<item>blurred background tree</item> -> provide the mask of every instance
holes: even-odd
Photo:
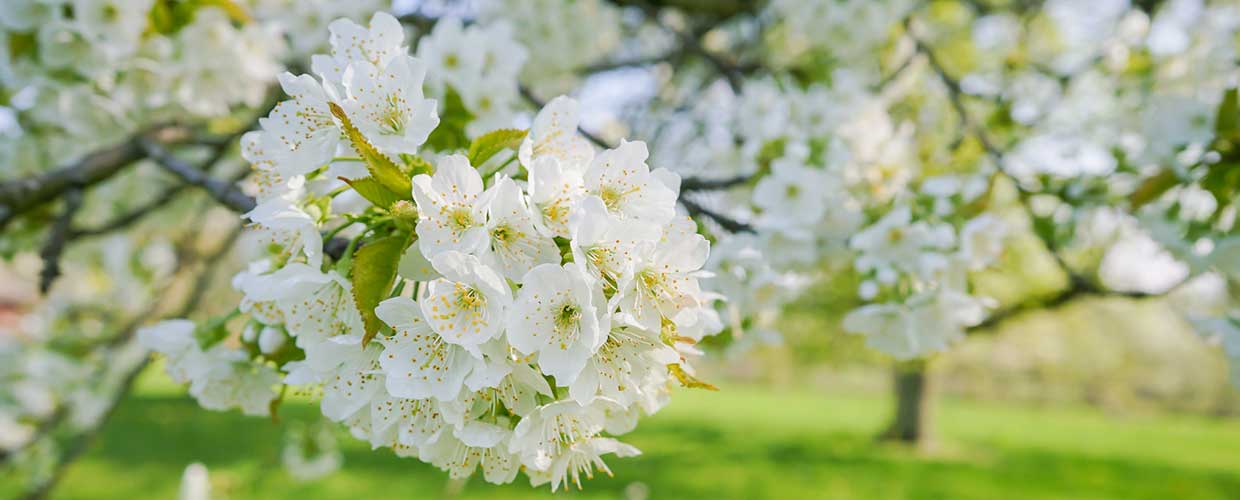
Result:
[[[841,393],[891,391],[891,417],[880,436],[924,448],[935,442],[937,397],[1054,405],[1084,403],[1115,413],[1166,411],[1232,417],[1238,406],[1228,359],[1240,357],[1236,302],[1240,246],[1234,227],[1240,184],[1236,49],[1240,4],[1228,1],[869,1],[525,0],[514,2],[314,2],[294,7],[281,1],[6,2],[0,81],[7,127],[0,143],[0,249],[8,259],[0,292],[5,386],[0,390],[3,460],[36,498],[45,494],[98,433],[151,358],[132,339],[136,327],[158,318],[184,316],[203,322],[229,314],[240,298],[214,269],[236,272],[269,242],[241,236],[237,213],[250,211],[268,180],[254,174],[237,140],[276,104],[279,72],[303,73],[326,44],[326,24],[339,16],[364,21],[376,10],[393,10],[413,37],[428,37],[445,18],[509,33],[531,53],[512,88],[439,95],[441,112],[458,108],[477,122],[524,127],[549,96],[571,92],[583,103],[581,132],[603,149],[626,137],[649,142],[652,164],[681,174],[679,206],[711,241],[719,334],[701,342],[711,361],[698,378]],[[465,146],[480,133],[445,119],[460,137],[440,152]],[[448,52],[427,69],[431,79],[452,69]],[[324,251],[338,256],[344,246],[328,237]]]

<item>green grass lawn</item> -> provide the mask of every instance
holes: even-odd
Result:
[[[579,498],[620,498],[644,492],[651,498],[824,498],[1079,499],[1112,498],[1133,499],[1240,498],[1240,422],[1168,416],[1107,417],[1090,410],[1017,408],[976,403],[944,402],[939,415],[940,451],[928,456],[871,441],[888,412],[885,399],[724,387],[722,392],[681,391],[663,412],[642,422],[626,440],[644,450],[642,457],[608,460],[617,476],[596,478],[583,491],[564,495]],[[316,482],[294,483],[279,466],[280,428],[267,420],[202,410],[184,396],[148,382],[135,398],[126,403],[91,452],[71,469],[53,499],[174,499],[182,468],[196,460],[208,465],[217,499],[437,498],[444,493],[446,475],[412,459],[398,459],[385,450],[371,452],[365,444],[344,437],[346,464],[341,472]],[[550,494],[522,483],[495,488],[476,477],[465,486],[461,498],[542,498]],[[306,402],[288,402],[281,411],[285,418],[311,418],[318,410]]]

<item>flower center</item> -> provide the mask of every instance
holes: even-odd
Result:
[[[629,193],[619,190],[612,186],[604,186],[600,191],[600,197],[609,211],[616,211],[618,208],[624,196]]]
[[[456,301],[459,308],[466,310],[475,310],[485,306],[485,298],[476,288],[470,287],[459,287],[456,292]]]
[[[571,303],[564,303],[556,313],[555,322],[558,329],[562,330],[570,328],[577,324],[581,317],[581,309],[577,304]]]
[[[379,121],[384,132],[393,135],[398,135],[402,134],[407,122],[407,113],[404,99],[397,94],[388,94],[386,105]]]
[[[501,244],[507,244],[515,240],[517,236],[515,231],[509,225],[501,225],[494,228],[491,232],[492,239]]]
[[[566,224],[570,209],[568,205],[557,201],[557,202],[547,205],[542,208],[542,212],[545,219],[557,224]]]
[[[462,207],[454,208],[449,216],[449,221],[453,228],[459,231],[463,231],[472,227],[474,223],[472,212],[468,208]]]

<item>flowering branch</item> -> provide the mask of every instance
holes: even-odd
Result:
[[[983,128],[975,122],[965,106],[963,99],[964,93],[959,82],[949,74],[936,55],[933,49],[915,34],[912,16],[904,20],[905,29],[919,53],[923,54],[930,68],[947,89],[947,96],[960,121],[965,133],[973,135],[979,142],[987,156],[991,158],[1000,173],[1012,179],[1022,204],[1031,212],[1029,202],[1034,193],[1026,189],[1014,178],[1003,170],[1005,153],[993,142]],[[1133,298],[1144,298],[1153,296],[1149,293],[1108,290],[1101,287],[1091,280],[1079,274],[1063,259],[1055,242],[1046,238],[1041,238],[1048,253],[1067,276],[1068,286],[1049,298],[1029,301],[997,312],[969,330],[973,331],[990,329],[1010,318],[1035,309],[1054,309],[1081,296],[1113,296]]]

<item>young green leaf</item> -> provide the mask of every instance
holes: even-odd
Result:
[[[459,95],[450,87],[446,89],[444,98],[440,100],[441,108],[439,125],[429,135],[426,145],[435,151],[453,151],[466,149],[469,145],[465,130],[467,124],[475,117],[465,106]]]
[[[372,177],[367,176],[359,179],[348,179],[340,176],[339,179],[347,183],[354,190],[364,198],[377,207],[387,210],[397,202],[406,199],[401,194],[394,192]]]
[[[718,387],[697,378],[689,374],[682,368],[680,364],[668,364],[667,367],[671,375],[678,380],[683,387],[704,389],[714,391],[719,391]]]
[[[395,278],[399,261],[411,238],[408,234],[399,233],[370,242],[354,252],[353,261],[352,280],[354,301],[363,319],[364,329],[363,346],[367,345],[379,331],[383,325],[374,312],[379,303],[387,297]]]
[[[515,129],[498,129],[480,136],[472,141],[469,147],[467,155],[471,165],[480,166],[496,154],[505,149],[517,149],[527,134],[529,130]]]
[[[247,10],[234,0],[200,0],[200,4],[205,7],[215,7],[227,14],[230,19],[239,24],[247,24],[253,21]]]
[[[347,136],[355,150],[359,153],[372,177],[384,186],[393,192],[400,193],[403,199],[411,199],[412,193],[412,187],[410,177],[395,162],[375,148],[352,123],[343,109],[335,103],[328,103],[330,110],[335,117],[340,120]]]
[[[1231,140],[1236,138],[1240,133],[1240,90],[1232,88],[1225,92],[1224,97],[1217,110],[1217,114],[1215,124],[1215,130],[1217,138],[1221,140]]]

